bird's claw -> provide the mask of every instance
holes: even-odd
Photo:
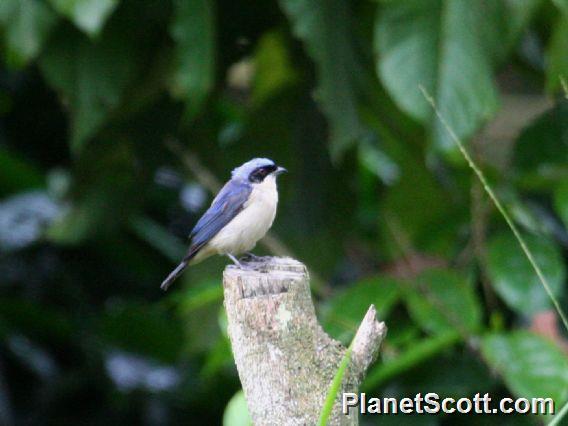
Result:
[[[260,262],[262,259],[262,257],[249,252],[248,252],[243,256],[242,256],[240,260],[248,263],[249,262]]]
[[[248,252],[245,256],[241,257],[241,259],[237,259],[234,255],[230,254],[226,255],[233,261],[234,265],[243,270],[255,271],[259,270],[259,266],[254,264],[258,262],[263,258]]]

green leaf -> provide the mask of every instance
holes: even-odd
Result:
[[[481,349],[484,357],[491,367],[500,373],[511,392],[519,397],[531,398],[535,397],[544,398],[552,397],[557,407],[568,399],[568,357],[563,351],[547,338],[523,331],[518,331],[508,334],[489,334],[482,339]]]
[[[568,9],[567,12],[560,17],[554,27],[553,32],[546,51],[548,63],[548,67],[546,68],[547,88],[550,92],[562,91],[561,78],[568,79],[568,55],[566,52],[568,44]]]
[[[57,17],[44,3],[34,0],[2,0],[0,3],[0,36],[3,32],[4,42],[6,49],[6,59],[9,64],[16,67],[21,67],[25,65],[30,61],[36,58],[57,21]]]
[[[488,243],[487,273],[491,279],[493,287],[506,304],[520,314],[529,316],[541,311],[551,309],[551,302],[542,285],[514,236],[508,232],[503,232],[491,238]],[[526,242],[548,282],[553,293],[559,296],[566,276],[566,271],[559,248],[545,236],[525,235]]]
[[[568,100],[562,99],[550,110],[545,113],[523,130],[514,148],[513,161],[514,168],[522,175],[523,180],[529,184],[535,181],[549,181],[568,176]]]
[[[246,401],[243,390],[239,390],[231,399],[227,405],[224,412],[223,417],[223,426],[248,426],[253,425],[249,415]]]
[[[71,111],[71,150],[78,154],[83,148],[85,143],[95,135],[105,123],[111,113],[119,107],[124,93],[134,77],[137,70],[138,61],[136,41],[123,31],[107,31],[95,42],[91,42],[86,38],[67,31],[60,31],[45,50],[40,59],[40,67],[48,83],[60,92],[65,101],[69,104]]]
[[[421,393],[435,392],[441,395],[453,397],[457,399],[461,397],[470,397],[476,393],[492,392],[499,382],[490,369],[477,354],[472,351],[452,350],[440,347],[437,356],[422,362],[405,371],[399,372],[396,377],[397,394],[414,395]],[[424,343],[418,339],[415,344],[420,347]],[[402,353],[395,360],[407,355]],[[460,343],[457,338],[455,344]],[[408,351],[413,351],[411,346]],[[381,364],[386,363],[382,360]]]
[[[424,272],[417,277],[414,283],[409,283],[406,288],[405,295],[405,300],[411,316],[426,332],[439,333],[451,330],[455,330],[461,333],[475,333],[479,328],[481,321],[481,313],[480,304],[470,281],[461,275],[453,271],[440,269],[433,269]]]
[[[170,27],[170,33],[175,43],[174,57],[175,64],[170,89],[172,96],[183,100],[187,106],[186,114],[190,119],[196,115],[213,86],[215,75],[215,17],[214,4],[212,0],[175,0],[175,6],[174,19]]]
[[[328,301],[322,312],[322,322],[326,331],[332,336],[340,340],[344,341],[349,339],[357,329],[360,322],[371,304],[374,304],[377,311],[377,317],[383,319],[387,317],[391,309],[399,298],[399,292],[400,284],[397,280],[385,277],[377,277],[363,280],[353,285],[336,295]]]
[[[537,11],[543,0],[497,0],[488,2],[484,1],[479,3],[479,9],[483,15],[483,19],[479,19],[479,34],[483,44],[483,48],[489,55],[494,66],[500,66],[509,56],[518,43],[518,39]]]
[[[97,36],[101,31],[105,23],[108,18],[119,4],[119,0],[49,0],[53,7],[61,14],[67,17],[80,29],[91,37]]]
[[[377,52],[377,71],[385,86],[401,109],[425,124],[432,123],[432,133],[435,146],[447,152],[453,152],[457,149],[439,120],[434,121],[432,110],[419,90],[420,84],[433,95],[442,115],[460,138],[470,137],[497,110],[497,95],[492,78],[489,54],[483,49],[478,27],[484,18],[481,0],[410,0],[402,2],[393,2],[379,9],[376,23],[374,44]]]
[[[392,185],[397,182],[400,176],[400,170],[398,164],[383,151],[380,149],[373,143],[363,142],[359,144],[358,157],[359,163],[368,171],[380,179],[384,183],[387,185]],[[373,179],[373,191],[372,198],[376,201],[375,190],[375,185]],[[375,213],[373,210],[373,216]]]
[[[383,245],[393,259],[397,259],[404,254],[393,236],[405,238],[409,240],[412,246],[422,252],[439,255],[449,256],[455,245],[455,236],[464,219],[464,213],[457,210],[460,206],[447,202],[449,194],[440,184],[425,166],[424,162],[416,158],[416,153],[412,153],[403,161],[398,163],[401,168],[400,176],[396,183],[388,188],[379,201],[383,215],[380,225],[383,229],[381,235],[384,239]]]
[[[527,200],[522,198],[522,194],[511,191],[503,190],[500,194],[512,219],[522,228],[527,231],[536,234],[552,235],[554,231],[549,221],[543,220],[542,211],[539,211],[540,206],[527,202]]]
[[[293,67],[290,55],[286,45],[286,40],[284,36],[281,32],[271,31],[263,35],[258,42],[254,58],[255,72],[253,86],[253,99],[255,104],[260,104],[289,86],[295,82],[298,78],[296,70]]]
[[[359,116],[356,96],[357,90],[357,79],[363,71],[357,59],[352,43],[353,39],[349,2],[345,0],[279,0],[281,7],[291,22],[294,34],[304,42],[306,50],[315,63],[317,72],[318,86],[316,96],[328,120],[330,131],[330,149],[332,155],[335,159],[364,134],[364,128]]]
[[[560,184],[555,190],[554,195],[554,204],[556,211],[564,223],[566,228],[568,229],[568,179]]]
[[[553,2],[563,13],[568,15],[568,0],[552,0]]]

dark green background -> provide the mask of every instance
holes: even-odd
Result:
[[[560,79],[568,74],[568,3],[564,0],[410,0],[398,1],[286,0],[261,2],[197,0],[0,0],[0,425],[119,424],[220,424],[229,401],[240,388],[226,335],[220,276],[227,259],[212,259],[187,271],[167,294],[158,285],[184,253],[187,234],[214,196],[203,180],[209,173],[223,183],[233,168],[252,157],[269,156],[291,171],[280,179],[280,206],[272,234],[312,271],[315,303],[325,330],[347,344],[369,304],[374,302],[390,330],[381,355],[370,371],[364,389],[375,396],[411,396],[420,391],[455,397],[491,392],[492,397],[555,397],[558,408],[568,400],[568,362],[566,336],[540,283],[514,239],[420,91],[419,85],[432,95],[440,111],[486,173],[528,243],[565,311],[568,234],[568,103]],[[464,424],[538,424],[546,420],[537,417],[456,416],[364,418],[361,423]],[[244,416],[238,395],[225,416],[225,425],[238,425]]]

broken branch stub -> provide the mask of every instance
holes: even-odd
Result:
[[[231,265],[226,267],[223,277],[225,303],[228,319],[228,332],[235,360],[252,421],[256,425],[316,425],[331,383],[345,351],[344,347],[325,333],[317,321],[309,287],[309,279],[306,267],[292,258],[265,257],[246,264],[247,270]],[[354,425],[358,423],[357,410],[351,410],[347,416],[341,413],[340,400],[342,392],[357,392],[366,371],[377,355],[379,347],[386,333],[386,325],[377,321],[375,308],[371,305],[354,338],[351,361],[330,419],[330,425]]]

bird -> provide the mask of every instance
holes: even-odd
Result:
[[[167,277],[160,286],[165,292],[189,265],[193,265],[215,254],[225,255],[231,259],[234,264],[240,267],[244,267],[235,256],[251,251],[258,241],[265,235],[272,225],[276,215],[278,200],[278,194],[276,181],[279,174],[287,171],[284,167],[278,166],[273,160],[266,158],[255,158],[232,170],[231,178],[222,188],[213,200],[209,208],[198,221],[189,235],[190,245],[186,255],[179,264]]]

